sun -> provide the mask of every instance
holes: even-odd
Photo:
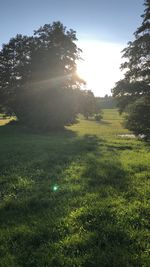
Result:
[[[100,71],[100,67],[95,57],[95,61],[94,59],[89,59],[88,56],[86,56],[84,61],[82,61],[78,62],[77,67],[77,73],[81,79],[83,79],[86,83],[86,88],[90,90],[91,90],[94,94],[96,89],[98,91],[100,82],[98,80],[99,75]]]
[[[80,77],[86,81],[87,85],[87,89],[88,89],[92,90],[95,95],[98,96],[102,96],[106,94],[110,94],[111,92],[110,90],[121,77],[120,65],[121,63],[121,55],[120,51],[122,50],[122,46],[120,45],[108,43],[89,41],[90,42],[85,42],[82,44],[83,56],[82,54],[83,60],[77,61],[77,73]]]
[[[78,62],[77,67],[77,74],[78,74],[80,78],[84,79],[86,82],[91,75],[92,75],[90,66],[87,64],[85,63],[87,62]]]

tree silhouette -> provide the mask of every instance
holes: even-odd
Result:
[[[11,115],[15,115],[20,122],[31,127],[39,128],[44,130],[52,128],[59,128],[74,122],[77,114],[80,110],[79,103],[80,103],[79,99],[82,94],[79,86],[84,82],[76,75],[76,62],[80,57],[81,50],[77,46],[75,42],[77,41],[75,30],[68,30],[59,22],[55,22],[52,24],[46,24],[38,29],[32,37],[18,35],[10,40],[8,44],[5,44],[0,52],[0,106],[4,113]]]
[[[135,38],[134,42],[128,42],[128,47],[123,50],[123,57],[127,60],[121,65],[121,69],[125,71],[124,79],[117,82],[115,87],[112,91],[118,102],[118,106],[121,112],[126,111],[128,114],[127,119],[126,126],[136,134],[145,134],[148,139],[150,136],[150,121],[149,117],[150,111],[150,85],[149,81],[150,73],[150,0],[145,0],[145,4],[146,8],[142,16],[143,20],[142,25],[138,28],[134,34]]]

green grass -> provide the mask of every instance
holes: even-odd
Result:
[[[150,152],[149,147],[139,140],[119,137],[118,135],[128,133],[122,126],[122,120],[116,110],[104,110],[104,118],[102,122],[88,121],[81,118],[78,124],[67,128],[62,132],[43,134],[37,134],[16,126],[8,125],[2,119],[0,130],[0,258],[0,267],[118,267],[150,267],[149,250],[149,210]]]

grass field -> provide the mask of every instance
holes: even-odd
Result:
[[[81,118],[78,124],[68,127],[62,132],[43,134],[34,133],[14,125],[4,125],[8,121],[0,118],[0,241],[0,267],[111,267],[150,267],[149,253],[150,252],[149,241],[150,236],[149,227],[150,212],[149,208],[150,184],[150,150],[148,145],[139,140],[118,136],[129,132],[121,126],[122,120],[116,110],[104,110],[104,118],[102,122],[88,121]]]

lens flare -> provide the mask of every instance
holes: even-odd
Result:
[[[58,184],[57,186],[56,184],[52,186],[52,191],[55,192],[58,190]]]

